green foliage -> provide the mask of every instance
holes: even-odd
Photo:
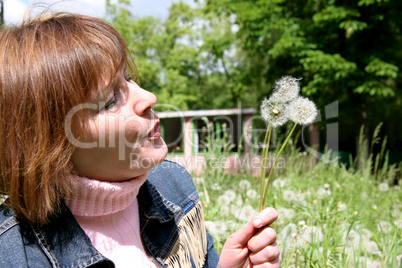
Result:
[[[402,166],[389,168],[385,158],[384,144],[379,137],[381,124],[374,130],[371,151],[379,144],[384,149],[375,157],[371,156],[366,166],[358,171],[353,168],[348,169],[328,152],[322,159],[318,160],[304,153],[300,153],[296,146],[288,146],[286,153],[286,162],[273,182],[268,199],[268,205],[277,208],[279,217],[273,226],[278,234],[278,242],[281,248],[283,260],[283,267],[342,267],[366,267],[379,266],[400,267],[402,258],[402,195],[400,189],[402,181],[396,174]],[[259,179],[248,174],[244,171],[237,174],[218,173],[219,178],[211,178],[211,170],[194,179],[203,202],[208,231],[213,235],[218,252],[229,235],[245,224],[258,210]],[[374,164],[377,171],[372,172]],[[394,185],[396,180],[398,185]]]
[[[402,99],[401,91],[396,90],[402,79],[398,75],[401,66],[402,56],[400,48],[402,44],[400,19],[402,6],[399,0],[382,1],[378,0],[347,1],[327,0],[291,1],[275,0],[239,0],[235,1],[223,0],[208,0],[205,11],[235,16],[235,23],[239,28],[235,38],[241,41],[239,48],[242,54],[247,56],[239,59],[243,62],[243,71],[249,79],[238,81],[246,87],[256,89],[259,100],[270,93],[274,79],[284,74],[305,78],[302,81],[304,94],[309,95],[317,102],[318,106],[323,106],[337,99],[343,104],[344,113],[354,115],[354,119],[342,120],[342,129],[354,128],[354,126],[364,124],[370,128],[384,120],[384,116],[374,112],[373,105],[384,107],[390,113],[398,113]],[[398,122],[392,117],[393,123],[386,121],[386,128]],[[356,138],[358,134],[357,128],[355,134]],[[402,139],[399,133],[398,140]],[[391,137],[394,142],[397,138]]]

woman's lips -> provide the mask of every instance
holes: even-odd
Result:
[[[148,135],[148,139],[151,140],[155,140],[161,138],[162,134],[161,127],[160,129],[159,123],[158,123],[155,129],[151,131]]]

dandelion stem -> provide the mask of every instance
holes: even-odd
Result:
[[[293,133],[296,128],[297,124],[296,122],[293,127],[288,136],[282,145],[280,149],[275,158],[275,160],[271,168],[268,179],[266,186],[265,184],[265,189],[264,194],[262,200],[262,204],[260,208],[260,210],[264,209],[265,207],[265,203],[268,191],[273,172],[280,155],[284,149],[289,140]]]
[[[260,197],[260,202],[259,206],[260,212],[263,208],[263,197],[265,185],[266,168],[268,159],[269,144],[272,130],[272,125],[270,124],[267,129],[264,140],[264,147],[262,155],[262,161],[261,178]]]

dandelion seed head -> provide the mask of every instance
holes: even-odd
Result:
[[[303,226],[307,223],[306,222],[302,220],[303,221],[299,221],[298,224],[299,225]]]
[[[239,187],[241,190],[245,190],[250,188],[251,187],[251,183],[247,180],[241,180],[239,183]]]
[[[360,241],[360,234],[353,230],[351,230],[348,234],[346,230],[344,233],[344,237],[343,235],[344,240],[346,243],[346,245],[356,247],[359,245]]]
[[[300,79],[295,78],[290,76],[283,76],[283,77],[276,81],[275,83],[273,96],[275,96],[275,99],[280,102],[288,102],[296,98],[299,94],[300,89],[299,82]]]
[[[347,210],[347,208],[346,204],[345,204],[342,202],[338,202],[337,207],[337,211],[340,212]]]
[[[217,191],[221,189],[221,186],[216,183],[215,183],[211,185],[211,189],[215,191]]]
[[[232,201],[232,200],[229,196],[225,195],[222,195],[218,197],[217,202],[218,204],[222,206],[226,206],[230,204]]]
[[[272,182],[272,186],[276,188],[283,188],[290,184],[290,180],[288,179],[281,180],[283,179],[281,179],[277,179]]]
[[[292,201],[296,200],[296,195],[293,191],[289,190],[285,190],[283,193],[283,199],[286,201]]]
[[[280,126],[284,124],[288,121],[286,106],[284,104],[276,102],[272,97],[269,99],[264,99],[260,107],[261,112],[261,116],[270,124],[273,126],[271,127],[276,127]]]
[[[323,197],[328,196],[332,195],[331,194],[331,191],[324,188],[320,188],[318,189],[317,190],[317,194],[319,199],[323,199]]]
[[[398,255],[396,258],[397,263],[397,267],[401,267],[400,266],[402,262],[402,255]]]
[[[219,214],[222,216],[226,216],[227,218],[230,214],[229,206],[220,206],[220,209]]]
[[[223,222],[216,222],[215,225],[216,231],[218,235],[226,235],[227,227],[225,223]]]
[[[281,208],[277,209],[277,210],[279,217],[280,218],[289,219],[293,219],[293,218],[296,214],[296,212],[292,209],[284,208]]]
[[[381,232],[385,233],[389,233],[391,231],[392,227],[392,225],[387,221],[381,221],[377,226],[378,230]]]
[[[382,262],[378,259],[377,259],[373,261],[370,267],[373,268],[382,268],[384,267]]]
[[[324,236],[321,227],[313,226],[311,226],[304,230],[302,237],[304,241],[308,243],[316,242],[323,242],[324,238]]]
[[[250,205],[245,205],[241,210],[239,214],[237,216],[238,219],[242,221],[248,221],[258,212]]]
[[[236,192],[232,190],[228,190],[223,194],[231,201],[232,201],[236,199]]]
[[[249,198],[253,199],[257,197],[257,192],[255,190],[251,189],[247,190],[247,193],[246,193]]]
[[[217,234],[217,231],[215,222],[209,221],[205,221],[205,226],[209,233],[214,234],[212,235]]]
[[[379,191],[385,192],[389,190],[389,185],[386,183],[380,183],[378,187]]]
[[[292,234],[296,233],[297,235],[297,226],[293,223],[291,223],[287,225],[278,233],[277,237],[279,242],[282,243],[288,243],[289,240],[288,240],[292,235]]]
[[[289,118],[289,119],[298,124],[303,125],[307,125],[312,123],[315,119],[318,113],[317,109],[314,103],[308,99],[303,97],[298,97],[298,98],[291,102],[288,107],[286,115],[287,114]]]
[[[371,254],[376,254],[380,253],[378,245],[373,241],[364,241],[363,246],[363,248],[366,248],[367,252]]]

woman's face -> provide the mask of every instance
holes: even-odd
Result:
[[[153,167],[162,162],[167,153],[167,147],[161,136],[161,130],[159,126],[159,119],[152,110],[157,100],[155,95],[141,88],[122,71],[120,71],[111,86],[104,91],[96,100],[87,104],[90,108],[91,114],[86,125],[86,129],[84,134],[76,148],[71,160],[78,175],[103,181],[121,181],[128,180],[146,173]]]

